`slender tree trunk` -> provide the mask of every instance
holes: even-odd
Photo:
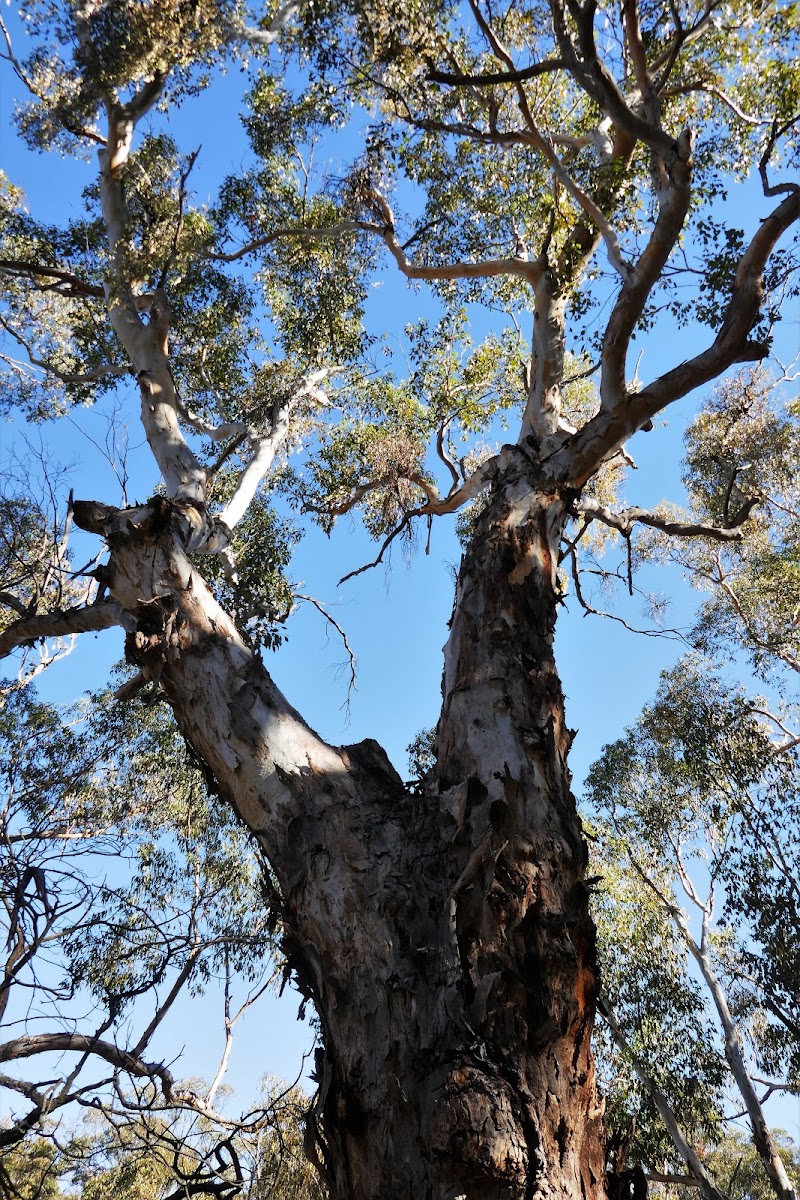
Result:
[[[128,656],[159,678],[184,733],[212,774],[216,785],[260,839],[275,872],[289,964],[319,1013],[324,1038],[317,1064],[319,1090],[309,1117],[309,1144],[336,1200],[529,1200],[535,1197],[596,1200],[605,1195],[601,1118],[589,1045],[595,992],[594,936],[583,878],[586,857],[565,764],[570,741],[551,647],[558,594],[555,563],[566,502],[531,489],[532,466],[520,449],[507,447],[501,476],[462,564],[446,654],[437,766],[423,787],[406,788],[374,741],[337,749],[323,743],[284,700],[193,571],[175,537],[177,506],[153,501],[137,520],[75,512],[80,523],[105,531],[113,547],[110,589],[140,622],[128,639]]]

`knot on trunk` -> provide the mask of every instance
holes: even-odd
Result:
[[[536,1163],[531,1161],[536,1145],[530,1145],[521,1120],[519,1097],[507,1082],[497,1074],[479,1070],[472,1066],[455,1067],[433,1093],[434,1108],[430,1129],[432,1160],[439,1163],[444,1178],[462,1180],[467,1195],[483,1195],[482,1189],[491,1186],[491,1194],[513,1198],[527,1196],[531,1173],[537,1174]],[[536,1143],[536,1135],[531,1129],[528,1136]]]
[[[140,603],[135,610],[136,628],[126,636],[125,647],[126,661],[140,668],[140,674],[124,689],[127,696],[137,691],[148,683],[157,684],[166,665],[174,661],[191,643],[188,621],[180,609],[176,598],[168,593]]]

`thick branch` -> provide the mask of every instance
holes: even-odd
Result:
[[[643,524],[674,536],[689,538],[700,537],[722,542],[741,540],[742,536],[740,526],[758,501],[754,500],[747,506],[747,510],[738,522],[736,526],[726,528],[694,522],[683,522],[670,519],[657,513],[636,507],[630,507],[616,512],[590,498],[584,498],[575,505],[576,511],[587,515],[592,519],[596,519],[628,536],[636,523]]]
[[[0,1062],[12,1062],[42,1054],[57,1052],[73,1052],[92,1055],[102,1059],[110,1065],[136,1077],[156,1078],[160,1081],[165,1097],[169,1100],[173,1098],[174,1080],[168,1068],[162,1064],[146,1063],[140,1058],[103,1039],[72,1033],[60,1033],[28,1035],[0,1044]]]
[[[522,258],[505,258],[473,263],[458,262],[436,266],[418,266],[410,262],[395,232],[394,217],[391,207],[380,192],[373,190],[372,197],[385,222],[381,232],[385,243],[400,269],[407,278],[413,280],[433,280],[484,278],[512,275],[524,278],[534,286],[542,273],[542,265],[538,262],[529,262]]]
[[[471,73],[467,72],[451,73],[431,68],[426,77],[428,81],[456,87],[492,86],[508,83],[516,84],[550,73],[565,69],[568,63],[562,59],[551,59],[529,65],[528,67],[498,72],[485,72]]]
[[[0,263],[0,270],[10,275],[29,279],[38,290],[56,290],[61,294],[69,296],[77,296],[104,299],[105,292],[102,286],[92,284],[69,271],[62,268],[45,266],[31,261],[1,258]],[[54,280],[52,284],[47,285],[38,281],[47,279]]]
[[[675,901],[671,893],[661,889],[634,854],[629,843],[625,843],[628,860],[638,876],[654,895],[671,918],[698,967],[718,1014],[724,1037],[724,1053],[734,1081],[744,1101],[752,1132],[754,1144],[777,1196],[782,1200],[797,1200],[797,1195],[788,1178],[785,1167],[765,1120],[762,1107],[745,1064],[741,1036],[728,1004],[726,995],[708,954],[708,941],[710,918],[713,901],[713,886],[710,900],[704,904],[698,897],[678,853],[677,858],[678,872],[687,895],[702,911],[701,942],[697,942],[689,927],[685,914]]]
[[[627,277],[628,267],[622,257],[616,234],[603,212],[593,199],[575,181],[556,152],[552,141],[541,132],[533,116],[525,89],[520,82],[516,86],[519,109],[523,117],[530,141],[551,165],[556,176],[577,204],[600,232],[606,245],[610,263],[623,279]],[[513,71],[514,65],[510,54],[482,13],[477,0],[470,0],[470,5],[477,21],[494,53]]]
[[[595,1],[591,0],[582,7],[574,0],[569,0],[568,6],[578,34],[578,53],[571,37],[562,0],[549,0],[558,47],[578,85],[597,102],[616,127],[649,146],[660,158],[667,159],[673,148],[673,140],[662,129],[645,119],[630,107],[614,79],[600,58],[597,50],[594,33]]]
[[[121,606],[112,600],[104,600],[92,605],[25,617],[9,625],[0,635],[0,658],[5,657],[18,647],[43,639],[54,637],[73,636],[81,633],[98,631],[116,626],[131,628],[134,623]]]
[[[128,219],[122,182],[122,171],[129,159],[136,124],[158,100],[163,90],[165,78],[159,74],[144,86],[128,104],[122,105],[109,98],[106,103],[108,130],[106,146],[99,152],[101,204],[111,256],[111,268],[105,288],[110,320],[136,371],[140,383],[142,421],[148,443],[161,471],[168,496],[201,504],[206,498],[206,473],[186,442],[179,428],[175,387],[167,356],[170,313],[165,293],[159,287],[150,297],[134,296],[127,271]],[[149,311],[149,322],[145,323],[139,313],[143,310]]]
[[[303,0],[291,0],[286,5],[282,7],[268,25],[263,29],[247,25],[244,21],[236,19],[231,23],[234,35],[237,39],[246,43],[263,47],[272,45],[293,16],[303,8]]]
[[[626,392],[625,369],[630,340],[650,293],[657,282],[680,236],[689,207],[692,158],[692,136],[687,132],[671,145],[669,155],[654,165],[653,176],[659,207],[658,216],[646,247],[626,277],[615,304],[604,335],[600,389],[602,409],[610,409],[624,401]]]
[[[574,486],[581,487],[607,458],[664,407],[718,376],[734,363],[766,354],[766,348],[756,348],[748,338],[757,319],[764,293],[763,272],[769,256],[782,235],[800,219],[800,190],[785,199],[762,223],[740,261],[724,321],[712,344],[698,355],[674,368],[638,392],[620,396],[614,405],[588,422],[553,460],[554,467]]]
[[[675,906],[670,906],[671,914],[699,968],[712,997],[723,1028],[725,1056],[737,1086],[745,1103],[753,1135],[753,1140],[776,1194],[783,1200],[797,1200],[797,1194],[788,1177],[785,1166],[766,1123],[761,1105],[745,1064],[740,1034],[729,1008],[725,994],[704,946],[697,943],[691,933],[683,913]]]
[[[639,7],[638,0],[623,0],[623,17],[627,43],[639,91],[643,99],[647,119],[653,127],[660,129],[661,125],[659,104],[648,66],[639,17]]]
[[[289,398],[274,405],[271,428],[268,434],[250,437],[250,444],[253,450],[253,457],[240,476],[233,494],[218,518],[228,530],[232,530],[244,516],[261,482],[267,473],[276,455],[285,441],[289,428],[289,420],[292,407],[300,400],[307,396],[326,404],[327,398],[319,386],[329,373],[328,368],[322,368],[304,379]]]

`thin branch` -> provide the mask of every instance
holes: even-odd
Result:
[[[152,1019],[142,1034],[131,1052],[134,1056],[139,1057],[143,1053],[156,1030],[166,1016],[183,987],[192,974],[202,948],[196,941],[188,952],[186,960],[176,977],[165,1000],[159,1006]]]
[[[85,372],[79,373],[64,372],[36,356],[31,346],[12,325],[0,315],[0,325],[26,352],[31,365],[38,368],[63,383],[72,385],[91,384],[108,377],[117,377],[133,374],[133,368],[128,364],[109,364],[97,367]],[[28,377],[33,377],[33,373],[29,372]]]
[[[0,17],[0,26],[6,46],[6,53],[0,53],[0,58],[10,63],[15,73],[26,89],[34,97],[47,103],[50,99],[35,84],[14,54],[10,34],[1,15]],[[100,145],[105,146],[105,140],[94,127],[77,127],[63,121],[65,131],[77,137],[83,137]]]
[[[756,1149],[779,1200],[797,1200],[773,1137],[766,1123],[761,1105],[745,1064],[741,1035],[731,1012],[725,992],[705,947],[707,939],[708,910],[704,910],[702,939],[700,945],[694,938],[684,913],[674,900],[660,889],[634,854],[629,843],[623,839],[628,860],[636,874],[657,898],[674,923],[696,964],[714,1003],[723,1032],[725,1057],[733,1078],[745,1104]]]
[[[617,622],[630,632],[644,636],[659,637],[686,642],[685,636],[678,629],[644,629],[634,626],[617,614],[596,608],[587,601],[583,594],[580,578],[580,570],[577,554],[574,546],[567,544],[565,557],[569,557],[571,561],[571,571],[576,597],[585,614],[599,617]]]
[[[325,240],[343,236],[348,233],[367,232],[382,234],[383,230],[381,226],[367,222],[345,219],[331,226],[307,227],[284,227],[249,242],[235,251],[229,253],[208,251],[202,256],[209,260],[228,263],[236,261],[248,255],[282,240],[294,238],[313,240]]]
[[[352,691],[356,689],[356,658],[348,639],[345,631],[321,603],[311,596],[297,592],[293,594],[295,599],[311,604],[338,633],[342,641],[348,656],[349,666],[349,678],[346,703],[349,708],[350,695]]]
[[[596,203],[574,180],[556,151],[551,140],[543,135],[533,117],[525,90],[521,83],[516,83],[518,102],[531,142],[549,162],[559,180],[585,214],[600,232],[606,247],[610,263],[623,279],[627,278],[629,266],[623,259],[616,234],[602,210]],[[511,55],[483,15],[477,0],[470,0],[470,6],[478,24],[496,56],[506,63],[510,71],[515,69]]]
[[[698,93],[707,94],[717,99],[732,111],[737,118],[746,124],[754,126],[769,126],[773,124],[773,118],[760,116],[748,113],[729,95],[719,87],[702,80],[696,80],[664,90],[662,94],[668,97]]]
[[[169,253],[164,263],[157,286],[158,290],[164,288],[170,271],[177,255],[178,243],[184,228],[184,210],[186,199],[186,184],[200,152],[199,146],[188,158],[186,167],[181,174],[179,183],[178,218],[176,222],[171,245]]]
[[[383,560],[385,554],[393,542],[411,523],[414,518],[423,514],[420,508],[406,513],[400,522],[389,534],[385,539],[375,559],[347,573],[338,580],[338,584],[340,585],[378,566]]]
[[[487,278],[508,275],[520,276],[535,286],[541,276],[543,268],[539,262],[530,262],[523,258],[516,257],[486,260],[481,262],[459,262],[433,266],[414,265],[407,257],[395,231],[394,214],[384,196],[376,189],[372,189],[371,195],[385,224],[372,226],[379,232],[402,273],[410,280],[424,280],[431,281],[453,279]]]
[[[777,185],[769,185],[767,170],[772,151],[778,139],[800,120],[800,114],[796,114],[781,126],[778,125],[777,121],[773,121],[768,139],[759,162],[759,172],[762,182],[762,186],[765,196],[771,197],[781,194],[791,194],[800,191],[800,185],[789,182]]]

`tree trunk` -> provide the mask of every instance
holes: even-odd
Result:
[[[156,500],[140,513],[90,518],[87,507],[75,506],[78,523],[106,532],[112,547],[111,592],[138,619],[139,629],[128,637],[128,655],[163,687],[185,735],[214,777],[215,785],[259,838],[274,871],[289,963],[320,1016],[324,1043],[317,1060],[319,1090],[309,1115],[309,1146],[336,1200],[530,1200],[534,1197],[592,1200],[604,1196],[602,1122],[589,1043],[595,995],[594,937],[583,880],[585,852],[565,764],[570,741],[551,647],[558,593],[556,563],[566,501],[531,489],[533,469],[521,449],[506,447],[499,480],[462,563],[446,653],[437,765],[423,787],[405,787],[376,742],[332,749],[300,720],[210,596],[178,544],[179,506]]]

